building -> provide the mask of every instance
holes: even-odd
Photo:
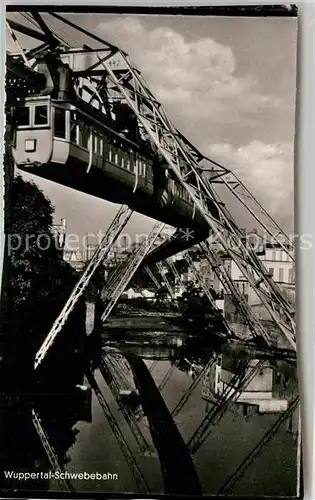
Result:
[[[65,248],[66,238],[66,219],[62,218],[60,221],[60,224],[54,224],[52,228],[52,232],[55,239],[55,241],[58,247],[58,249],[62,250]]]
[[[246,241],[251,242],[251,236],[254,236],[255,242],[255,247],[257,255],[264,265],[269,274],[278,285],[291,303],[294,304],[295,300],[295,266],[293,261],[287,251],[276,241],[271,241],[263,242],[262,238],[255,233],[248,233]],[[228,255],[224,260],[224,265],[233,280],[239,291],[246,299],[255,315],[261,319],[266,320],[271,320],[270,316],[256,293],[248,283],[246,278],[233,260]],[[226,292],[224,310],[228,318],[237,315],[231,297]]]
[[[276,397],[273,390],[275,382],[275,371],[266,363],[258,372],[253,379],[239,395],[235,403],[237,406],[241,405],[243,414],[255,412],[261,413],[282,412],[286,410],[288,406],[288,400],[281,397]],[[202,384],[201,393],[201,397],[208,402],[215,402],[227,389],[238,370],[239,359],[232,358],[223,354],[219,356],[216,362],[212,363],[209,369],[205,374]],[[248,372],[259,362],[258,358],[251,361]]]
[[[279,243],[274,243],[268,242],[265,247],[265,253],[261,257],[261,259],[276,283],[286,286],[287,285],[295,285],[295,270],[294,263],[288,254],[281,246]]]
[[[78,250],[64,250],[63,255],[64,260],[69,263],[72,267],[78,271],[80,271],[84,268],[85,262],[82,253]]]
[[[136,298],[144,298],[150,300],[150,299],[154,299],[155,295],[155,293],[148,289],[145,289],[141,290],[141,292],[131,287],[124,291],[124,293],[122,295],[123,298],[133,299]]]

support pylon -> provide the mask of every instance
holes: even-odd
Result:
[[[110,313],[117,302],[119,298],[126,288],[131,279],[141,264],[142,261],[153,246],[164,226],[164,224],[158,222],[153,228],[147,239],[144,240],[139,246],[136,252],[130,255],[125,261],[123,266],[118,268],[117,272],[109,284],[105,289],[103,295],[104,298],[107,303],[102,317],[102,321],[105,322]]]
[[[62,329],[73,309],[86,288],[95,271],[102,261],[105,259],[119,235],[128,222],[133,212],[126,206],[122,206],[114,218],[99,246],[87,266],[62,310],[53,325],[42,345],[36,354],[34,368],[36,370],[45,357],[49,349],[54,342],[58,334]]]

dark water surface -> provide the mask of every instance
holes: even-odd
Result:
[[[96,368],[94,374],[100,389],[131,453],[126,457],[120,446],[121,438],[113,431],[94,392],[89,400],[89,391],[77,391],[74,395],[50,397],[49,404],[38,403],[37,408],[52,447],[65,471],[72,473],[86,472],[85,479],[70,479],[71,486],[77,491],[89,493],[117,493],[122,492],[141,493],[140,478],[134,475],[135,466],[140,470],[151,493],[164,493],[163,477],[158,453],[151,436],[148,418],[144,415],[141,407],[117,399],[117,393],[105,382],[100,370]],[[210,434],[192,457],[204,494],[216,494],[252,450],[283,413],[286,407],[297,394],[296,370],[293,363],[273,357],[264,361],[264,366],[252,383],[251,393],[242,394],[238,402],[233,404],[213,428]],[[206,345],[200,341],[190,341],[184,335],[171,336],[146,333],[141,341],[128,338],[129,342],[113,343],[103,339],[102,348],[119,390],[130,388],[136,389],[133,373],[126,359],[131,354],[143,359],[170,412],[174,409],[200,371],[218,351],[218,346]],[[298,410],[296,410],[261,451],[228,494],[243,495],[294,496],[296,492],[297,472]],[[216,382],[218,387],[232,376],[240,359],[246,355],[254,361],[263,357],[260,351],[247,353],[233,347],[223,351],[217,366],[213,363],[211,372],[198,383],[185,405],[174,419],[183,439],[187,443],[198,427],[209,410],[217,403],[215,398]],[[21,422],[27,422],[20,431],[27,443],[18,458],[11,441],[10,456],[3,450],[2,463],[15,470],[47,471],[51,469],[45,448],[34,430],[30,432],[29,409],[21,403],[19,412],[14,412],[16,421],[2,410],[4,429],[21,428]],[[18,488],[54,491],[60,491],[60,483],[53,479],[38,479],[32,482],[18,481]],[[141,449],[121,409],[122,404],[133,415],[147,444],[147,449]],[[92,478],[88,474],[102,474],[102,479]],[[6,481],[2,486],[10,488],[10,483]]]

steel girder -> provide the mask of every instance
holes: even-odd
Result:
[[[122,206],[117,213],[96,251],[88,264],[63,308],[53,325],[45,340],[40,348],[37,352],[35,358],[35,369],[40,365],[56,338],[59,332],[61,331],[74,307],[86,288],[98,266],[105,259],[119,235],[128,222],[133,212],[126,206]]]
[[[90,66],[84,68],[84,74],[73,75],[77,81],[85,77],[98,100],[101,90],[109,103],[123,102],[131,109],[136,117],[143,141],[149,142],[152,150],[166,161],[170,176],[178,180],[188,194],[194,205],[202,214],[210,229],[226,253],[234,261],[253,289],[287,341],[296,349],[295,336],[295,311],[254,251],[245,244],[243,233],[222,201],[216,189],[218,184],[228,190],[248,211],[265,231],[289,254],[289,258],[294,259],[292,243],[278,225],[232,172],[203,155],[182,136],[170,122],[162,107],[152,94],[141,74],[134,66],[126,53],[56,13],[51,12],[50,15],[65,25],[69,26],[88,36],[103,47],[97,50],[86,47],[85,52],[95,55],[96,59]],[[48,31],[43,23],[33,13],[34,19],[51,42]],[[213,205],[218,213],[213,216]],[[105,109],[103,98],[99,103]],[[83,81],[79,84],[82,89]],[[102,52],[103,58],[98,54]]]

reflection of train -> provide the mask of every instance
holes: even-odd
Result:
[[[106,120],[106,116],[95,113],[84,103],[75,105],[68,101],[53,100],[49,95],[27,97],[15,110],[16,135],[13,153],[16,165],[20,168],[95,196],[115,202],[126,201],[130,207],[146,215],[157,217],[156,211],[158,210],[158,218],[174,226],[189,227],[200,229],[207,228],[203,218],[190,199],[186,191],[172,175],[162,157],[157,154],[147,141],[140,139],[136,122],[128,117],[118,120],[119,113],[116,114],[116,121],[112,123]],[[216,214],[215,209],[211,204],[212,213]]]

